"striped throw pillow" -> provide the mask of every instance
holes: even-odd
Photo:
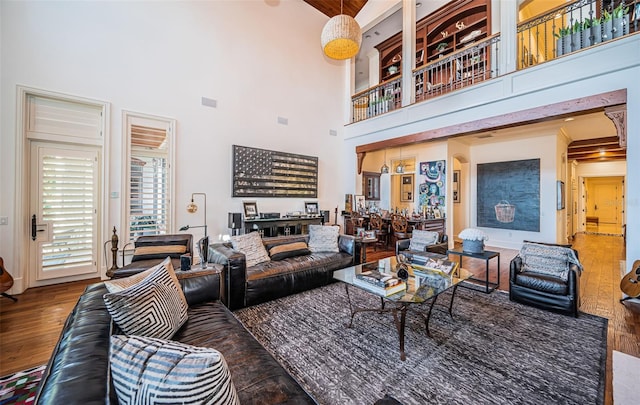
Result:
[[[173,265],[170,257],[167,257],[165,260],[157,265],[139,273],[126,277],[118,279],[108,280],[104,282],[105,286],[110,293],[118,292],[137,284],[143,280],[148,276],[157,270],[160,266],[171,266],[173,269]]]
[[[172,266],[169,257],[142,280],[120,291],[104,294],[104,299],[107,309],[116,323],[125,334],[161,338],[171,338],[187,319],[187,311],[188,305]]]
[[[239,404],[237,393],[232,381],[228,367],[222,354],[215,349],[192,346],[177,342],[145,337],[111,335],[110,362],[112,380],[120,404],[151,404],[155,403],[178,404]]]
[[[269,249],[269,254],[272,260],[276,261],[291,257],[306,255],[311,253],[306,243],[304,242],[291,242],[293,243],[288,243],[274,246]]]

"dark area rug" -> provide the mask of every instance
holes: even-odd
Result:
[[[456,295],[453,320],[439,304],[448,302],[449,295],[440,296],[430,323],[432,338],[426,336],[423,319],[414,313],[408,312],[405,345],[407,358],[404,362],[399,359],[398,337],[391,314],[373,312],[356,314],[352,329],[344,327],[349,318],[349,308],[343,283],[336,283],[325,287],[236,311],[236,316],[299,382],[322,404],[371,404],[388,395],[405,404],[603,404],[607,319],[583,313],[577,318],[552,313],[510,302],[506,293],[496,292],[489,295],[460,287]],[[380,299],[351,287],[350,294],[360,306],[377,307]]]
[[[0,378],[0,405],[11,404],[15,405],[32,404],[35,396],[38,384],[46,367],[45,364],[31,369],[26,370],[7,376]]]

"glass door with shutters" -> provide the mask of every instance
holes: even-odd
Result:
[[[31,226],[32,268],[36,268],[36,280],[43,280],[94,273],[98,274],[97,260],[95,256],[98,251],[98,226],[97,215],[99,191],[99,149],[90,147],[65,147],[55,143],[33,142],[31,146],[31,160],[32,164],[31,177]]]

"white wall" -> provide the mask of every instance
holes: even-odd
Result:
[[[16,86],[20,85],[111,102],[110,142],[111,158],[109,165],[111,183],[105,191],[122,193],[122,109],[177,118],[176,217],[174,232],[182,225],[201,222],[200,210],[195,216],[186,213],[186,206],[192,192],[207,192],[209,235],[227,234],[227,212],[242,212],[242,199],[231,197],[231,146],[235,144],[315,156],[319,157],[319,203],[321,209],[333,209],[343,201],[345,191],[341,155],[343,140],[343,97],[347,75],[346,62],[330,60],[322,55],[320,33],[328,18],[302,1],[61,2],[57,1],[4,2],[0,3],[1,118],[0,187],[5,195],[0,201],[0,216],[9,216],[9,226],[0,226],[0,254],[12,268],[14,277],[21,278],[25,263],[17,253],[25,248],[16,241],[25,230],[16,228],[15,201],[16,135]],[[304,209],[304,199],[257,199],[259,212],[284,212]],[[109,199],[108,225],[116,225],[121,235],[120,199]],[[201,96],[217,100],[218,108],[202,107]],[[288,125],[277,124],[278,116],[288,118]],[[201,237],[201,230],[193,230],[195,238]],[[330,136],[329,130],[337,130],[338,136]],[[102,238],[109,238],[108,229]]]

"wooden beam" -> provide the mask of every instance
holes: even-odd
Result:
[[[506,128],[510,128],[530,124],[581,115],[605,110],[610,107],[619,106],[626,110],[627,94],[626,88],[618,90],[533,108],[468,122],[385,140],[362,145],[356,146],[356,153],[365,153],[414,143],[431,141],[444,139],[457,136],[468,135]],[[619,114],[620,108],[611,111]]]

